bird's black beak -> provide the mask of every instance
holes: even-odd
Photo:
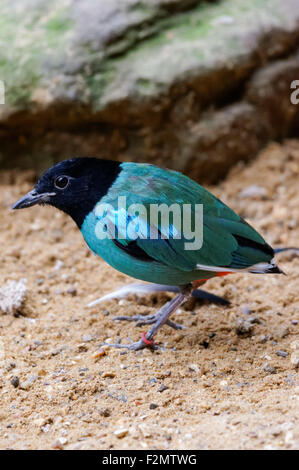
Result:
[[[55,196],[56,193],[43,193],[39,194],[34,188],[33,190],[29,192],[18,201],[12,206],[12,209],[21,209],[25,208],[30,207],[37,204],[49,202],[51,196]]]

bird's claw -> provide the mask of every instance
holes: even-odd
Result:
[[[128,344],[114,343],[116,344],[104,343],[104,344],[110,347],[116,348],[119,349],[124,349],[136,351],[143,349],[147,347],[154,349],[158,349],[154,341],[150,341],[145,337],[146,333],[142,333],[141,337],[139,341]]]
[[[118,316],[113,318],[113,320],[118,321],[132,321],[136,322],[135,325],[137,327],[145,325],[153,324],[156,322],[160,315],[154,314],[150,315],[146,315],[124,316]],[[166,324],[176,330],[179,330],[187,328],[186,327],[180,324],[174,322],[170,320],[166,320]]]

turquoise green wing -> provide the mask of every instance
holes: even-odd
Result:
[[[125,197],[127,208],[132,204],[142,204],[145,208],[145,215],[138,213],[138,238],[134,240],[126,235],[124,222],[120,223],[116,221],[118,231],[115,242],[118,246],[133,256],[153,259],[165,265],[178,268],[184,271],[193,271],[198,264],[213,267],[226,267],[232,269],[245,269],[258,263],[269,263],[273,257],[273,250],[255,230],[231,209],[201,186],[180,173],[161,169],[152,165],[145,164],[123,163],[121,173],[101,202],[109,204],[114,210],[110,220],[112,225],[118,210],[119,196]],[[159,221],[155,224],[150,223],[150,204],[163,205],[177,204],[181,207],[185,204],[190,204],[193,215],[195,204],[203,204],[203,242],[201,248],[196,250],[185,250],[185,244],[190,241],[183,236],[179,239],[174,238],[174,234],[182,233],[182,229],[170,221],[170,236],[167,240],[162,238],[164,228]],[[149,238],[150,233],[158,234],[158,239]],[[134,228],[134,217],[131,217],[130,223]]]

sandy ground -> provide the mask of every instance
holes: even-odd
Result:
[[[187,326],[186,330],[177,333],[165,325],[156,339],[163,350],[122,353],[109,348],[103,356],[96,354],[103,341],[138,339],[144,329],[113,321],[115,314],[153,313],[170,295],[162,294],[105,303],[91,309],[86,308],[88,302],[131,280],[108,266],[89,252],[72,221],[54,209],[39,207],[17,212],[9,211],[11,204],[33,185],[34,176],[29,173],[1,173],[0,210],[2,255],[0,265],[0,287],[10,280],[27,279],[27,297],[17,316],[0,314],[0,336],[2,343],[0,386],[0,448],[29,449],[63,448],[68,449],[230,449],[248,449],[299,448],[298,399],[299,389],[295,364],[299,346],[298,330],[299,310],[298,284],[299,258],[281,254],[278,263],[288,275],[235,275],[209,281],[206,288],[229,299],[233,305],[225,308],[205,303],[189,303],[173,318]],[[221,185],[210,189],[247,219],[275,246],[299,244],[299,142],[292,140],[281,145],[272,143],[252,164],[235,168]]]

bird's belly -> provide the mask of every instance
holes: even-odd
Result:
[[[134,278],[145,281],[150,282],[168,285],[183,285],[193,281],[213,277],[214,273],[210,272],[194,270],[192,271],[183,271],[175,267],[166,265],[156,261],[147,261],[141,260],[132,256],[120,248],[109,238],[99,239],[96,235],[95,229],[97,220],[93,213],[90,213],[85,219],[82,225],[81,231],[85,241],[94,254],[98,255],[110,265],[117,270]]]

